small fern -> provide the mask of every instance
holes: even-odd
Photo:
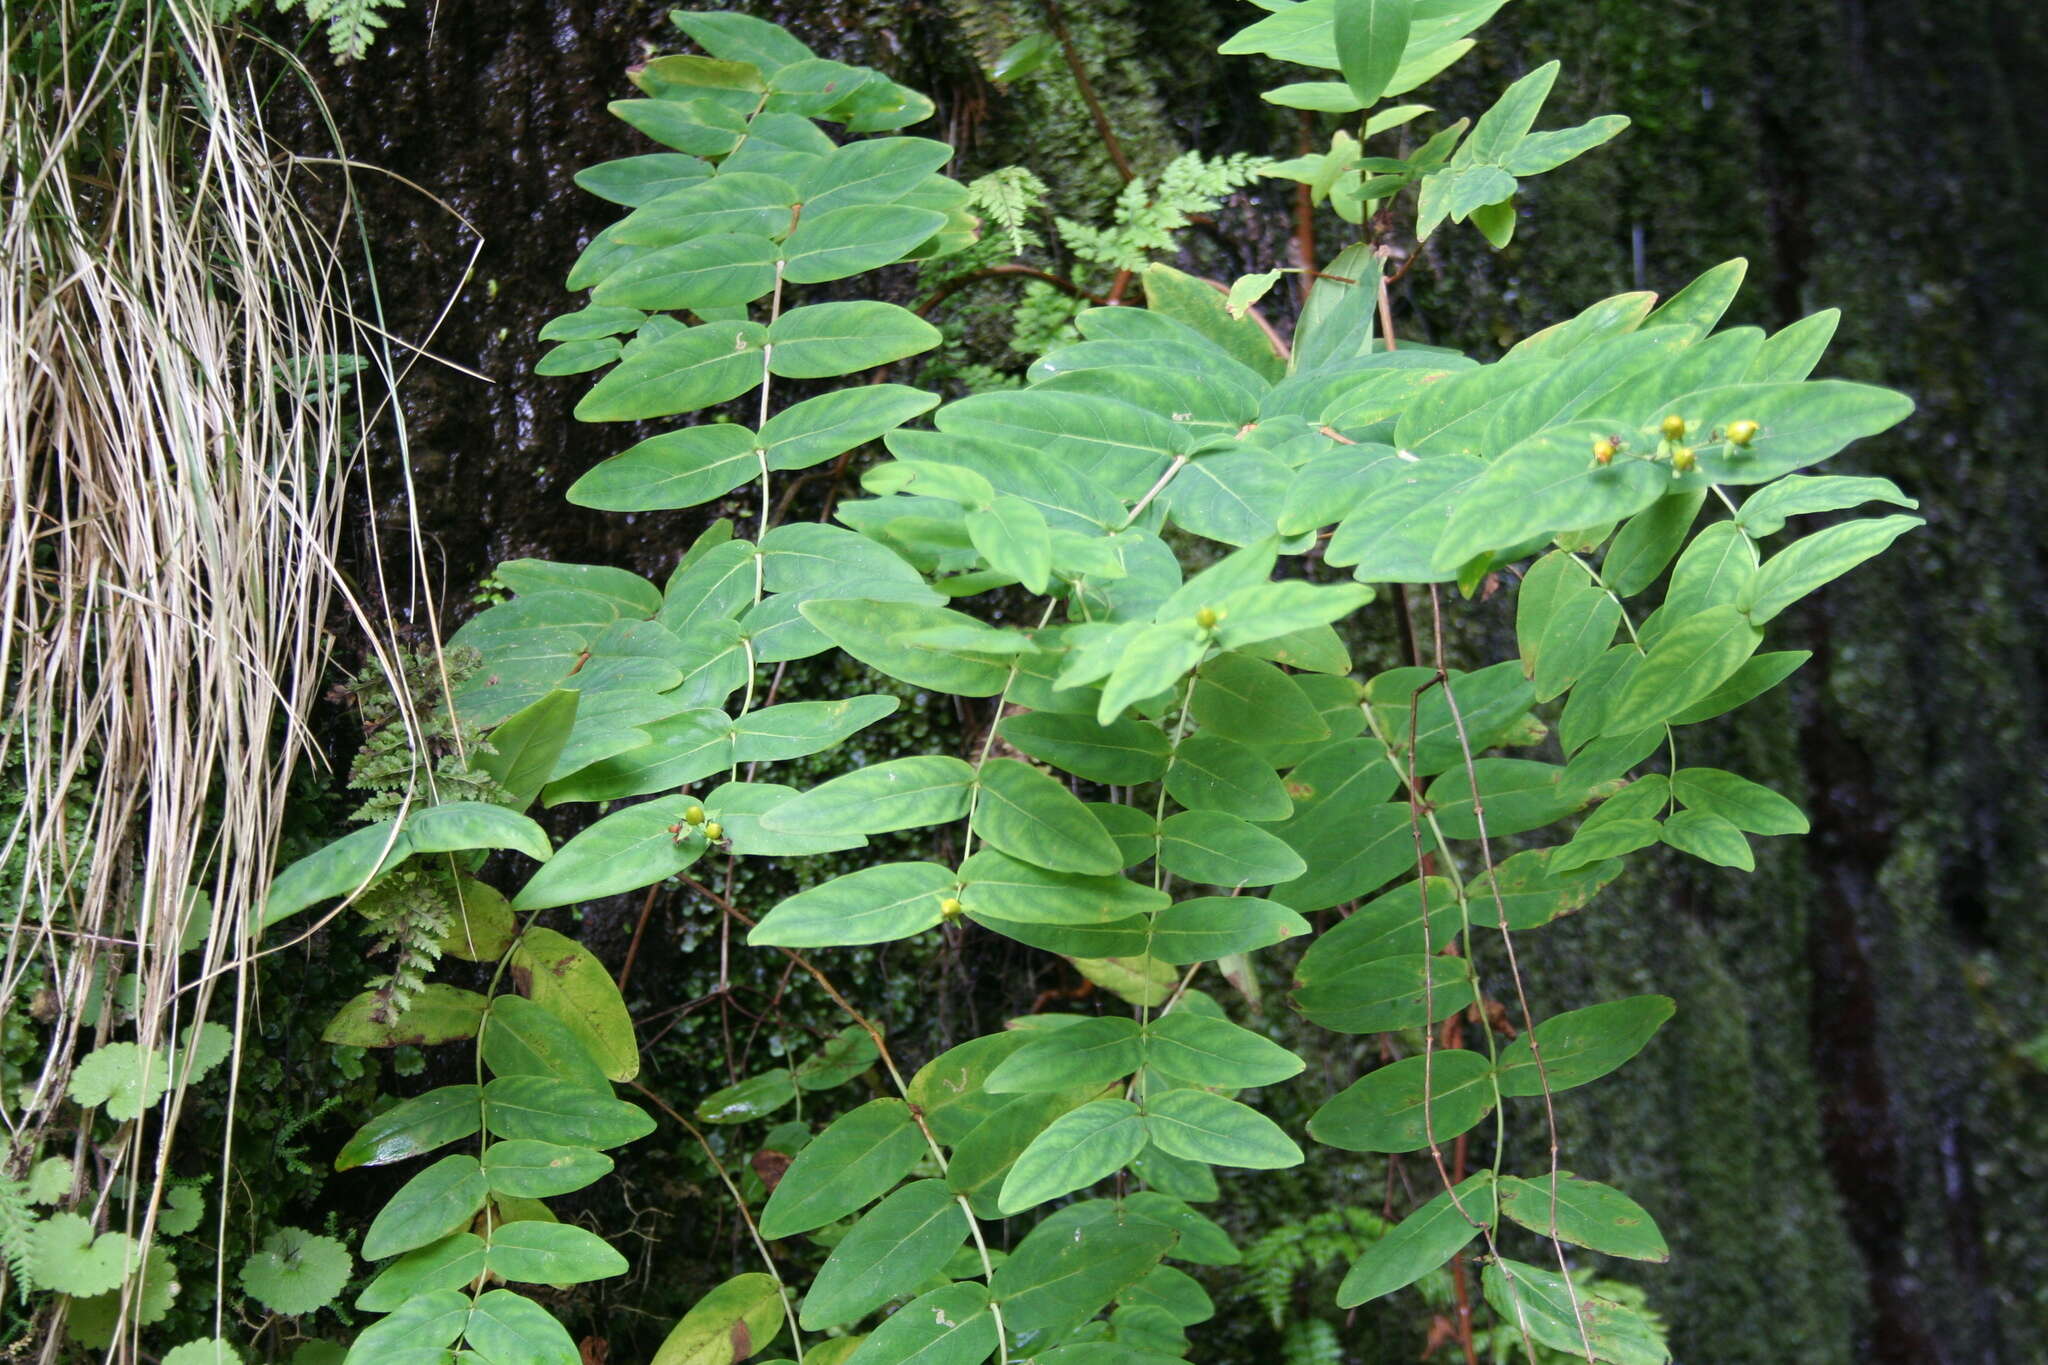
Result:
[[[31,1266],[32,1231],[38,1220],[31,1206],[29,1186],[25,1181],[0,1178],[0,1258],[24,1299],[35,1287]]]
[[[1239,154],[1211,160],[1192,150],[1170,162],[1158,177],[1156,190],[1142,177],[1131,180],[1119,194],[1109,227],[1097,227],[1061,217],[1055,221],[1063,241],[1078,259],[1120,270],[1142,270],[1153,254],[1174,249],[1174,233],[1190,225],[1194,215],[1213,211],[1234,191],[1261,175],[1270,158]]]
[[[1245,1249],[1243,1261],[1252,1298],[1259,1303],[1276,1329],[1282,1327],[1290,1318],[1290,1303],[1298,1277],[1335,1265],[1347,1265],[1363,1253],[1364,1249],[1391,1231],[1393,1225],[1366,1209],[1348,1207],[1314,1214],[1304,1220],[1275,1227]]]
[[[1041,244],[1041,238],[1026,225],[1029,216],[1043,207],[1050,193],[1049,188],[1036,174],[1020,166],[1006,166],[980,177],[967,186],[970,209],[984,214],[990,223],[1006,236],[1012,254],[1021,255],[1028,249]]]
[[[329,51],[338,62],[357,60],[366,55],[377,31],[386,27],[389,21],[378,10],[402,8],[406,0],[276,0],[276,9],[281,13],[299,7],[313,24],[326,24]],[[222,22],[257,7],[259,0],[215,0],[215,20]]]
[[[426,983],[442,953],[442,944],[452,932],[460,909],[452,878],[445,871],[407,864],[379,878],[358,901],[358,908],[372,923],[379,934],[369,953],[394,953],[391,973],[372,981],[369,988],[384,998],[376,1014],[391,1022],[402,1016]]]
[[[1343,1365],[1343,1353],[1335,1327],[1328,1321],[1318,1318],[1306,1318],[1289,1323],[1282,1338],[1282,1365]]]
[[[349,788],[370,794],[349,818],[370,823],[395,816],[411,797],[414,805],[459,801],[496,802],[509,795],[493,778],[471,766],[469,758],[492,750],[480,738],[467,738],[467,754],[447,694],[481,666],[476,650],[451,649],[439,659],[430,654],[400,653],[397,682],[373,659],[351,691],[359,710],[366,740],[351,766]],[[408,700],[418,729],[417,737],[407,728],[401,696]],[[423,765],[429,769],[423,792],[419,781]]]

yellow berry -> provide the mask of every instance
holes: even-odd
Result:
[[[685,809],[684,818],[685,822],[691,825],[698,825],[703,824],[706,818],[706,814],[702,806],[697,804],[692,804]]]
[[[1213,629],[1221,619],[1220,613],[1213,608],[1208,606],[1200,607],[1195,615],[1196,624],[1203,630]]]
[[[1686,473],[1692,471],[1697,465],[1695,450],[1689,446],[1681,446],[1674,449],[1671,456],[1673,469],[1680,473]]]
[[[703,832],[708,842],[716,842],[722,839],[724,833],[721,825],[714,821],[706,823],[703,828]]]
[[[1684,419],[1675,413],[1665,417],[1660,424],[1660,431],[1665,440],[1674,441],[1682,440],[1686,433],[1686,424]]]
[[[1736,446],[1748,446],[1759,432],[1759,425],[1754,421],[1745,419],[1730,423],[1726,430],[1727,440]]]
[[[1611,440],[1603,438],[1595,441],[1592,447],[1592,455],[1597,464],[1604,466],[1610,464],[1616,453],[1616,444]]]
[[[941,901],[940,908],[943,919],[951,920],[959,917],[963,912],[964,907],[959,899],[952,897],[946,897]]]

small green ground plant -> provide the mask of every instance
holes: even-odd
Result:
[[[578,478],[571,501],[623,514],[694,507],[754,487],[758,511],[703,532],[662,586],[611,567],[516,560],[496,573],[510,592],[452,639],[477,657],[448,698],[485,800],[412,800],[284,873],[265,910],[271,925],[338,897],[362,909],[393,876],[433,878],[452,904],[439,947],[487,968],[483,990],[430,980],[365,993],[329,1029],[338,1043],[471,1047],[473,1079],[427,1090],[369,1119],[335,1165],[417,1164],[359,1248],[384,1266],[354,1306],[371,1315],[348,1359],[576,1365],[577,1345],[529,1289],[622,1274],[622,1255],[542,1202],[593,1185],[657,1120],[615,1092],[640,1066],[631,1019],[603,964],[542,915],[686,876],[756,948],[781,954],[846,1013],[846,1030],[820,1048],[697,1101],[639,1093],[716,1155],[703,1130],[798,1111],[760,1139],[751,1172],[718,1167],[762,1264],[714,1288],[672,1328],[655,1365],[723,1365],[758,1356],[832,1365],[1155,1362],[1184,1358],[1214,1306],[1188,1267],[1234,1266],[1242,1253],[1200,1206],[1226,1197],[1216,1173],[1414,1153],[1431,1186],[1356,1245],[1334,1305],[1451,1284],[1465,1353],[1655,1365],[1669,1358],[1656,1317],[1586,1276],[1583,1255],[1665,1260],[1656,1220],[1627,1193],[1561,1166],[1552,1096],[1605,1078],[1650,1043],[1675,1008],[1667,996],[1537,1002],[1522,986],[1523,936],[1578,911],[1653,845],[1748,869],[1752,838],[1801,833],[1806,820],[1782,795],[1691,759],[1688,732],[1779,685],[1807,655],[1763,646],[1775,618],[1918,523],[1905,514],[1847,520],[1773,546],[1796,516],[1909,500],[1884,480],[1800,473],[1908,414],[1901,395],[1811,377],[1835,322],[1715,330],[1744,274],[1730,261],[1662,303],[1641,292],[1603,300],[1486,362],[1398,337],[1385,271],[1397,222],[1419,242],[1459,222],[1507,242],[1520,184],[1606,142],[1624,119],[1532,133],[1557,65],[1523,75],[1478,119],[1447,122],[1405,156],[1366,155],[1370,142],[1430,111],[1384,104],[1457,60],[1500,0],[1311,0],[1274,6],[1224,47],[1324,71],[1269,98],[1358,120],[1322,153],[1280,164],[1365,236],[1318,272],[1288,344],[1246,314],[1275,272],[1221,291],[1162,264],[1129,263],[1145,305],[1089,307],[1017,388],[951,400],[888,378],[941,339],[912,311],[862,294],[872,271],[965,251],[980,228],[944,143],[904,134],[932,105],[877,73],[818,58],[785,30],[735,13],[676,13],[700,54],[649,59],[613,112],[666,149],[588,168],[578,183],[624,209],[570,272],[589,304],[547,325],[546,374],[601,373],[576,408],[591,423],[669,423]],[[832,968],[832,952],[971,926],[1066,960],[1112,1008],[1028,1015],[909,1069]],[[1384,1038],[1383,1062],[1328,1095],[1300,1134],[1246,1102],[1304,1069],[1216,984],[1246,981],[1249,956],[1303,941],[1288,1004],[1320,1029]],[[868,762],[860,733],[898,708],[895,695],[786,696],[784,665],[835,651],[970,718],[963,748]],[[764,907],[734,898],[740,861],[840,854],[902,830],[931,831],[933,856],[864,865]],[[1422,646],[1409,664],[1361,676],[1338,628],[1390,585]],[[1514,594],[1514,653],[1472,669],[1446,660],[1446,617],[1496,590]],[[829,520],[780,520],[779,480],[881,443]],[[841,752],[846,770],[802,790],[774,781],[776,763]],[[559,847],[523,812],[535,802],[597,815]],[[508,895],[478,876],[490,849],[539,865]],[[1516,1150],[1517,1108],[1551,1135],[1547,1149]],[[1304,1328],[1289,1350],[1327,1359],[1330,1332]],[[860,1079],[870,1096],[835,1113],[830,1092]]]

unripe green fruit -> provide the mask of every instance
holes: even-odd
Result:
[[[686,808],[683,817],[685,822],[691,825],[702,825],[707,817],[702,805],[693,804]]]
[[[1207,606],[1200,607],[1195,615],[1196,624],[1203,630],[1213,629],[1221,619],[1220,614],[1214,609]]]
[[[1665,439],[1674,442],[1683,439],[1686,433],[1686,424],[1684,419],[1675,413],[1665,417],[1660,424],[1660,432]]]
[[[724,831],[719,823],[712,821],[705,824],[703,828],[703,832],[707,841],[716,842],[723,838]]]
[[[1691,471],[1697,466],[1696,454],[1693,448],[1688,446],[1681,446],[1674,449],[1672,453],[1672,466],[1678,473],[1686,473]]]
[[[1759,432],[1759,426],[1755,421],[1745,419],[1731,423],[1726,430],[1727,439],[1733,444],[1747,447]]]
[[[1592,448],[1592,455],[1597,464],[1605,466],[1610,464],[1616,453],[1617,447],[1613,441],[1603,438],[1594,442]]]
[[[957,918],[963,913],[964,908],[961,901],[953,897],[943,898],[940,905],[942,918],[949,920]]]

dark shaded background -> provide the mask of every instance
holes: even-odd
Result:
[[[1844,469],[1888,475],[1920,498],[1929,526],[1783,623],[1818,655],[1787,692],[1717,729],[1717,756],[1797,797],[1815,816],[1812,838],[1774,841],[1750,877],[1674,862],[1649,868],[1531,948],[1539,999],[1650,988],[1678,996],[1680,1016],[1623,1085],[1593,1088],[1565,1110],[1568,1162],[1636,1192],[1664,1221],[1675,1257],[1642,1275],[1684,1362],[2017,1362],[2048,1359],[2048,1077],[2022,1049],[2048,1024],[2044,914],[2042,507],[2048,479],[2043,222],[2048,200],[2048,7],[2031,0],[1552,0],[1510,6],[1430,100],[1473,113],[1522,70],[1555,56],[1566,62],[1548,126],[1618,110],[1636,121],[1621,141],[1537,182],[1513,248],[1495,256],[1470,232],[1445,233],[1403,283],[1403,330],[1485,353],[1622,288],[1671,289],[1732,254],[1753,262],[1731,321],[1777,326],[1831,304],[1847,317],[1823,373],[1887,383],[1917,398],[1915,418],[1845,457]],[[312,61],[351,154],[441,195],[483,231],[482,253],[442,208],[392,180],[362,176],[386,326],[491,379],[422,364],[403,396],[435,590],[457,619],[493,562],[527,553],[665,572],[705,516],[587,514],[561,500],[568,481],[624,442],[568,418],[583,381],[534,378],[537,326],[572,304],[559,285],[583,240],[612,213],[569,183],[576,167],[647,148],[604,110],[646,42],[677,46],[662,5],[634,0],[418,0],[358,67]],[[961,175],[1020,160],[1048,175],[1068,212],[1097,210],[1117,183],[1062,70],[997,90],[979,63],[1043,21],[1036,0],[823,0],[775,12],[820,53],[881,68],[939,100],[935,130],[963,147]],[[1277,73],[1212,49],[1257,10],[1225,0],[1075,0],[1069,19],[1118,129],[1142,170],[1185,148],[1293,153],[1296,123],[1254,97]],[[915,1055],[950,1040],[956,1016],[1025,1001],[1043,984],[1003,948],[972,940],[947,951],[945,989],[983,1001],[893,1002]],[[1208,274],[1263,268],[1287,248],[1289,196],[1269,189],[1193,238]],[[1240,1180],[1227,1194],[1250,1229],[1377,1187],[1377,1172]],[[682,1221],[669,1224],[629,1293],[659,1305],[679,1284],[724,1272]],[[635,984],[654,1003],[695,995],[706,972],[694,933],[660,931]],[[1219,1280],[1228,1328],[1203,1359],[1267,1359]],[[395,442],[383,441],[382,487],[396,487]],[[671,1054],[656,1071],[687,1078],[690,1057]],[[396,530],[396,498],[365,509]],[[592,937],[617,949],[623,934],[595,920]],[[1482,609],[1467,640],[1501,627]]]

